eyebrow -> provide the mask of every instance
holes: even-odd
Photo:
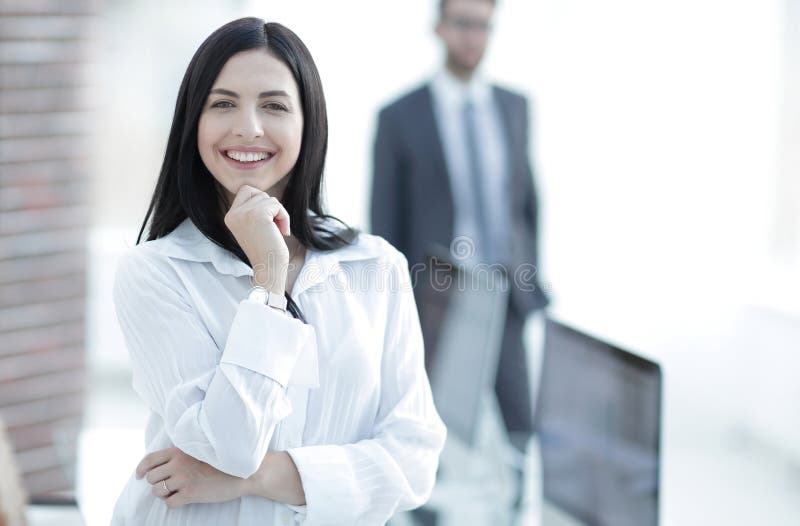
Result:
[[[273,90],[269,91],[261,92],[258,96],[258,98],[264,98],[272,96],[280,96],[289,97],[288,93],[282,90]],[[210,91],[211,94],[219,94],[228,96],[239,99],[239,95],[235,92],[221,88],[215,88]]]

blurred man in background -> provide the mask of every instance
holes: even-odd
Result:
[[[522,448],[533,430],[534,388],[523,341],[523,325],[531,315],[541,327],[541,310],[548,302],[537,279],[537,200],[528,156],[529,132],[527,100],[521,95],[490,83],[478,71],[490,37],[494,0],[440,0],[436,32],[446,51],[446,63],[430,81],[381,110],[374,147],[374,166],[371,217],[373,233],[381,235],[406,255],[410,265],[423,264],[431,245],[452,247],[456,261],[471,264],[499,264],[506,268],[511,290],[495,385],[496,394],[509,435],[516,446]],[[424,305],[420,305],[420,317],[425,319]],[[426,334],[426,350],[432,343]]]

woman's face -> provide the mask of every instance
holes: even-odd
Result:
[[[297,161],[302,142],[303,116],[298,87],[289,69],[279,60],[262,48],[238,53],[229,59],[214,82],[200,117],[198,132],[198,147],[201,158],[208,170],[224,189],[230,203],[240,187],[246,183],[280,199],[288,180],[287,176]]]

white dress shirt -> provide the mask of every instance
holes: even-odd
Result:
[[[361,233],[356,244],[327,252],[308,249],[305,262],[291,292],[309,325],[248,298],[253,269],[205,237],[188,218],[168,236],[134,246],[123,257],[117,270],[113,292],[117,314],[132,362],[134,388],[151,410],[145,436],[147,452],[173,446],[233,476],[247,477],[256,472],[267,450],[287,450],[298,468],[306,498],[305,506],[289,506],[262,497],[246,497],[221,503],[189,505],[169,510],[162,500],[151,495],[151,484],[132,475],[116,504],[112,525],[321,525],[384,524],[395,512],[421,506],[431,493],[446,430],[435,409],[423,363],[423,344],[406,259],[382,238]]]
[[[474,208],[473,194],[477,192],[483,200],[490,233],[495,240],[507,240],[509,221],[504,214],[508,214],[509,190],[507,141],[497,105],[492,93],[492,87],[481,75],[475,74],[467,84],[454,76],[444,68],[433,77],[431,84],[434,106],[434,112],[448,170],[455,208],[454,237],[465,236],[478,240],[479,227],[476,221],[477,214]],[[483,188],[473,188],[469,174],[469,164],[467,140],[462,114],[462,108],[468,99],[473,104],[477,126],[477,140],[480,146],[480,157],[483,180]],[[467,258],[467,263],[478,263],[486,260],[482,247],[476,246],[473,257]],[[503,259],[507,259],[508,247],[507,242],[499,246]]]

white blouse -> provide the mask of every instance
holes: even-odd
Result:
[[[421,506],[431,493],[446,430],[435,409],[423,362],[423,342],[405,257],[380,237],[360,233],[357,243],[327,253],[310,249],[291,293],[309,325],[247,298],[253,269],[205,237],[188,218],[168,236],[132,247],[123,257],[117,270],[113,292],[118,319],[131,357],[134,388],[151,409],[145,437],[147,452],[174,446],[232,476],[247,477],[256,472],[267,450],[286,450],[299,470],[306,498],[306,506],[285,505],[262,497],[247,497],[216,504],[193,504],[172,510],[151,494],[150,483],[132,474],[116,504],[112,525],[368,525],[385,523],[395,512]]]

